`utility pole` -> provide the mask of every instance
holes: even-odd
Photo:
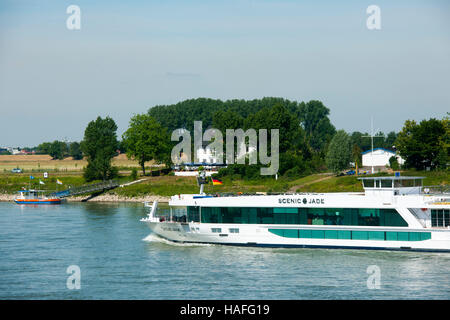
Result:
[[[373,158],[374,144],[373,139],[376,138],[384,138],[384,134],[383,136],[376,136],[374,135],[373,124],[373,116],[371,116],[371,132],[369,136],[361,136],[364,137],[370,137],[371,139],[371,173],[374,174],[374,165]],[[379,129],[375,130],[378,131],[379,131]]]

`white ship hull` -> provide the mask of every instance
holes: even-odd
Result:
[[[384,250],[402,250],[417,251],[450,252],[450,230],[426,230],[432,234],[430,240],[408,241],[363,240],[329,239],[313,239],[287,238],[276,235],[269,231],[269,229],[311,230],[318,229],[323,230],[323,227],[313,227],[309,225],[253,225],[231,224],[184,223],[174,222],[148,222],[146,222],[153,233],[163,238],[174,242],[189,243],[217,244],[243,246],[309,248],[369,249]],[[405,232],[407,231],[392,228],[386,229],[340,227],[342,228],[330,228],[329,230],[338,230],[392,232]],[[219,227],[223,232],[217,233],[210,231]],[[230,233],[228,229],[239,229],[239,233]],[[408,229],[407,232],[422,232],[424,230]]]

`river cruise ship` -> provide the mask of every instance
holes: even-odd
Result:
[[[183,194],[172,196],[169,203],[170,211],[165,215],[157,215],[157,202],[146,204],[150,209],[148,216],[140,221],[147,223],[153,233],[170,241],[188,243],[202,243],[249,246],[311,248],[337,248],[422,251],[450,251],[450,194],[444,192],[434,193],[427,188],[422,187],[422,177],[391,176],[359,178],[363,184],[364,192],[356,193],[305,193],[266,195],[231,195],[205,194],[202,187],[200,194]]]

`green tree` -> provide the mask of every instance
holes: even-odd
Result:
[[[252,128],[258,132],[259,129],[267,129],[268,135],[268,145],[270,142],[270,135],[271,129],[279,129],[279,151],[282,153],[288,150],[298,150],[305,141],[304,132],[300,125],[298,120],[286,107],[279,103],[278,103],[271,107],[262,109],[255,114],[248,117],[245,121],[244,125],[245,129]]]
[[[127,152],[127,157],[136,159],[140,165],[145,176],[145,162],[153,160],[160,163],[165,163],[166,165],[170,165],[170,156],[171,146],[170,137],[166,129],[159,124],[153,117],[147,114],[140,115],[136,115],[130,119],[129,127],[123,135],[123,139]]]
[[[405,160],[405,166],[409,168],[415,168],[418,170],[423,170],[428,167],[432,169],[437,167],[441,167],[443,162],[447,162],[448,157],[444,157],[441,150],[445,149],[446,145],[446,134],[445,119],[442,121],[432,118],[431,119],[422,121],[418,124],[412,120],[407,120],[402,130],[398,135],[395,145],[399,153]]]
[[[62,160],[66,156],[68,151],[67,144],[64,142],[55,140],[50,146],[49,153],[48,153],[53,159],[57,159]]]
[[[133,181],[137,180],[138,176],[138,173],[136,168],[134,167],[133,167],[130,174],[130,177],[132,180]]]
[[[393,150],[394,145],[395,147],[395,142],[397,138],[397,134],[393,131],[389,132],[384,141],[384,148],[389,150]]]
[[[81,150],[86,155],[88,163],[84,171],[84,176],[87,181],[97,180],[98,179],[105,180],[110,179],[117,175],[117,170],[112,167],[111,163],[111,159],[116,155],[116,151],[118,147],[118,143],[116,135],[117,126],[113,119],[107,116],[104,120],[99,116],[95,121],[91,121],[85,130],[83,141],[81,143]]]
[[[358,145],[354,144],[353,143],[352,150],[352,160],[358,167],[359,169],[362,165],[362,151],[360,147]],[[351,141],[351,138],[350,139]]]
[[[221,100],[217,100],[205,98],[199,98],[195,99],[191,99],[183,101],[173,105],[168,105],[156,106],[149,109],[148,114],[154,118],[163,126],[171,132],[176,129],[183,128],[193,132],[194,121],[203,121],[203,126],[206,127],[212,123],[212,115],[217,111],[222,109],[224,104]]]
[[[338,173],[348,167],[352,157],[352,153],[349,135],[343,130],[339,130],[333,137],[329,145],[328,150],[326,157],[326,163],[327,167],[335,173]]]
[[[396,156],[391,156],[389,159],[389,165],[391,169],[395,171],[398,170],[399,170],[400,166]]]
[[[50,154],[50,152],[52,144],[51,142],[45,142],[40,144],[39,144],[37,148],[37,153],[40,154]]]
[[[83,156],[81,149],[80,143],[76,142],[73,142],[69,144],[69,155],[75,160],[80,160],[84,157]]]
[[[118,150],[122,153],[126,153],[126,146],[123,140],[119,141],[119,143]]]
[[[241,128],[245,130],[252,128],[256,130],[261,129],[268,129],[270,142],[270,129],[280,129],[280,168],[290,170],[290,174],[297,172],[305,172],[304,168],[308,167],[312,170],[322,170],[325,166],[325,152],[330,141],[336,131],[329,118],[330,110],[319,101],[313,100],[306,103],[293,101],[276,97],[265,97],[261,99],[246,100],[234,99],[225,101],[202,98],[185,100],[173,105],[157,106],[149,109],[148,113],[158,122],[170,132],[176,129],[183,128],[192,132],[194,121],[202,121],[205,129],[211,126],[218,129],[224,134],[225,139],[226,129],[232,129]],[[249,174],[256,170],[253,165]],[[288,151],[289,155],[281,156]],[[370,139],[363,139],[368,141],[370,146]],[[286,167],[281,162],[286,162]],[[288,167],[295,163],[294,167]]]
[[[336,132],[335,127],[331,123],[328,117],[330,110],[326,107],[325,107],[321,101],[313,100],[306,103],[299,104],[298,113],[299,118],[309,140],[311,146],[315,151],[323,150]]]
[[[367,137],[370,135],[367,133],[362,133],[358,131],[356,131],[351,134],[351,144],[354,145],[358,146],[361,150],[363,152],[371,149],[371,139]]]
[[[442,139],[442,145],[443,147],[438,155],[438,164],[439,168],[444,169],[448,168],[448,167],[450,163],[450,113],[448,112],[447,111],[447,115],[443,118],[442,123],[444,127],[445,131],[445,133]]]
[[[212,123],[213,127],[219,129],[222,133],[224,136],[226,133],[226,129],[234,129],[243,128],[244,119],[239,114],[235,112],[230,110],[226,111],[222,110],[220,110],[213,114],[213,121]]]

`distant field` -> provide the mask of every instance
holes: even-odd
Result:
[[[74,160],[70,157],[63,160],[52,160],[49,155],[0,155],[0,174],[9,172],[14,168],[20,168],[26,172],[39,172],[47,170],[49,171],[68,172],[73,172],[82,171],[87,164],[87,160]],[[112,164],[121,168],[126,168],[139,167],[137,161],[127,159],[125,153],[113,158]],[[148,162],[145,166],[150,166],[154,162]]]

